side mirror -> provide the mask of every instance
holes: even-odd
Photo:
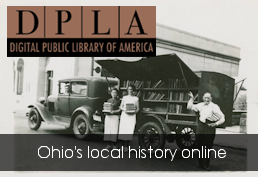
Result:
[[[94,69],[96,73],[100,73],[101,70],[100,67],[97,67]]]

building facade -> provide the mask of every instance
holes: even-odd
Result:
[[[14,101],[15,109],[23,109],[28,105],[37,101],[39,97],[46,97],[52,94],[57,94],[58,80],[66,77],[77,76],[100,76],[100,74],[95,72],[93,69],[99,65],[93,60],[104,59],[109,59],[109,58],[102,57],[31,57],[29,58],[14,58],[13,63],[13,91],[15,99]],[[161,55],[175,53],[187,64],[189,68],[198,73],[198,71],[212,71],[222,73],[232,77],[238,76],[240,57],[240,48],[234,46],[210,39],[173,28],[157,24],[156,29],[156,54]],[[139,60],[141,57],[123,57],[122,60],[131,61]]]

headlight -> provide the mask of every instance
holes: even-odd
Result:
[[[44,97],[40,97],[39,100],[40,103],[43,104],[47,101],[46,100]]]

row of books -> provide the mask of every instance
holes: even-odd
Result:
[[[150,80],[145,82],[145,86],[143,87],[148,88],[169,88],[167,87],[174,88],[186,88],[186,84],[184,79],[172,79],[171,82],[170,86],[165,82],[161,80],[154,82],[155,81],[150,81]],[[142,88],[143,86],[143,82],[145,81],[133,80],[125,80],[127,81],[123,81],[123,83],[124,84],[121,86],[126,88],[130,85],[134,85],[138,90],[138,88]]]
[[[170,91],[170,96],[169,97],[170,99],[168,100],[183,101],[188,101],[190,98],[189,94],[186,92],[176,92]]]
[[[153,81],[146,81],[146,83],[145,87],[148,88],[168,88],[168,84],[165,82],[161,80],[158,81],[153,83],[151,82]]]
[[[170,88],[186,88],[186,84],[184,79],[172,79],[171,82]]]
[[[169,112],[173,113],[177,113],[177,114],[182,112],[182,105],[176,104],[170,104],[169,107]]]
[[[128,81],[123,81],[123,87],[128,88],[129,85],[134,85],[136,89],[141,88],[143,85],[143,81],[135,80],[129,81],[131,80],[126,80]]]
[[[164,99],[165,95],[164,93],[150,92],[149,91],[145,99],[150,100],[160,100]]]
[[[135,97],[136,95],[139,99],[142,94],[141,91],[135,91],[134,93]]]

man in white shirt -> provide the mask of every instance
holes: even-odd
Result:
[[[210,93],[205,93],[203,97],[203,102],[197,104],[193,104],[194,99],[193,101],[194,96],[193,96],[192,92],[189,93],[190,99],[186,108],[189,109],[199,113],[199,118],[197,130],[196,135],[197,146],[200,151],[203,145],[204,148],[206,145],[206,149],[211,149],[212,147],[215,136],[216,128],[219,125],[224,123],[225,121],[225,117],[218,105],[212,102],[212,97]],[[203,167],[205,169],[209,171],[211,170],[209,165],[210,159],[211,158],[207,158],[201,159],[203,158],[198,158],[199,163],[199,167]]]

